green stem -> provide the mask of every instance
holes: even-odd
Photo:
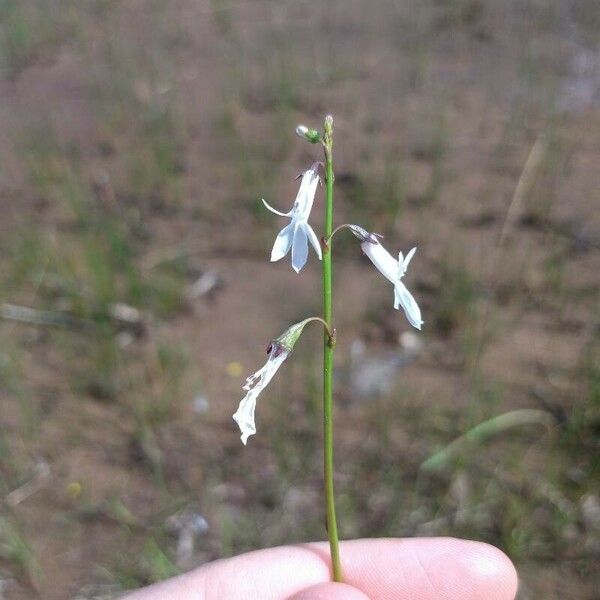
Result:
[[[305,324],[316,321],[321,323],[324,327],[325,333],[328,338],[334,343],[335,337],[335,332],[331,330],[331,329],[327,322],[323,319],[319,317],[310,317],[301,322],[301,324]]]
[[[333,580],[339,582],[343,581],[340,560],[334,493],[333,432],[333,357],[335,342],[335,338],[326,333],[324,337],[323,396],[324,407],[323,411],[324,421],[324,476],[327,519],[327,529],[330,546]],[[333,138],[333,121],[329,115],[325,120],[323,141],[325,156],[326,187],[325,226],[324,239],[330,239],[333,226],[333,186],[334,180],[332,156]],[[332,321],[332,274],[331,243],[323,246],[323,317],[329,330],[333,332]]]

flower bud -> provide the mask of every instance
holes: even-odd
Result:
[[[296,134],[300,137],[305,139],[311,143],[318,143],[320,140],[320,136],[319,132],[313,129],[310,129],[303,125],[298,125],[296,128]]]

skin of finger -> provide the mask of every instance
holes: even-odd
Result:
[[[486,544],[450,538],[418,538],[414,539],[378,539],[347,541],[342,543],[341,552],[344,582],[361,591],[373,600],[513,600],[516,594],[517,580],[516,573],[509,559],[499,550]],[[312,586],[330,581],[328,544],[316,543],[262,550],[212,563],[187,574],[127,596],[125,600],[188,600],[221,600],[225,599],[248,600],[259,598],[266,600],[284,600]]]
[[[316,585],[306,589],[292,596],[287,600],[370,600],[368,596],[359,590],[346,584],[340,583],[334,583],[330,582]]]
[[[361,553],[347,551],[343,565],[346,573],[345,582],[367,593],[372,600],[515,600],[518,582],[516,571],[507,556],[496,548],[485,543],[446,538],[423,538],[404,540],[364,540],[361,544]]]

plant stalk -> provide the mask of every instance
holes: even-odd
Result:
[[[335,337],[326,333],[324,337],[323,395],[324,441],[324,475],[327,523],[327,529],[330,547],[333,581],[342,582],[342,573],[340,561],[339,546],[334,494],[333,431],[333,358],[335,342]],[[325,120],[323,142],[325,157],[326,196],[325,213],[325,230],[324,239],[329,240],[329,244],[323,244],[323,318],[330,332],[334,332],[332,324],[332,271],[331,238],[333,225],[333,188],[334,180],[332,156],[333,140],[333,120],[329,115]]]

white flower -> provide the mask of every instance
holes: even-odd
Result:
[[[269,348],[269,357],[267,363],[255,373],[246,379],[246,382],[243,388],[247,393],[240,403],[238,408],[233,418],[239,426],[242,434],[241,439],[245,446],[249,436],[256,434],[255,417],[255,411],[257,398],[262,391],[267,385],[290,353],[281,346],[274,343]]]
[[[256,434],[255,417],[255,411],[257,398],[292,351],[306,324],[316,318],[310,318],[289,327],[281,336],[271,342],[267,350],[268,358],[267,363],[260,369],[248,378],[243,388],[247,393],[241,401],[237,410],[232,417],[240,427],[242,444],[246,445],[249,436]]]
[[[370,233],[357,225],[349,226],[355,235],[361,240],[361,248],[375,266],[394,286],[394,309],[402,307],[407,318],[411,325],[420,330],[423,323],[420,309],[412,295],[401,281],[407,270],[409,264],[417,249],[413,247],[404,258],[402,251],[397,260],[381,245],[375,234]]]
[[[320,243],[314,231],[308,222],[319,180],[319,176],[315,168],[310,167],[302,176],[300,187],[294,205],[288,213],[279,212],[273,208],[263,199],[264,204],[268,210],[278,215],[291,218],[291,222],[279,232],[274,244],[271,255],[271,261],[276,261],[286,256],[291,247],[292,253],[292,265],[295,271],[299,272],[306,263],[308,255],[308,241],[309,239],[319,258],[322,258]]]

